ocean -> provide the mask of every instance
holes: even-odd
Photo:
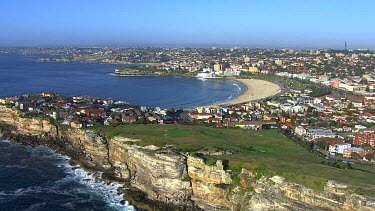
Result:
[[[86,172],[77,166],[73,166],[69,164],[69,158],[61,155],[48,148],[43,146],[35,147],[34,148],[9,141],[1,140],[0,143],[0,210],[86,210],[135,210],[131,205],[119,203],[123,200],[123,195],[117,193],[117,189],[120,185],[116,183],[107,184],[107,183],[98,179],[101,175],[93,175]]]
[[[54,91],[67,96],[90,95],[88,96],[108,97],[118,100],[122,100],[132,104],[150,106],[158,106],[164,108],[188,108],[225,101],[238,96],[245,91],[244,84],[231,80],[210,79],[204,81],[193,78],[163,77],[117,77],[113,75],[114,69],[122,65],[75,63],[60,63],[36,62],[40,55],[20,55],[0,54],[0,97],[21,95],[27,93],[39,93],[47,91]],[[46,147],[31,147],[4,140],[0,139],[0,210],[135,210],[131,205],[121,204],[123,196],[117,193],[118,183],[108,184],[100,180],[100,175],[91,175],[80,168],[69,164],[69,158],[61,155]]]

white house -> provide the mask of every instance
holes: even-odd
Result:
[[[334,151],[332,152],[336,153],[343,154],[345,149],[347,149],[351,147],[351,144],[347,143],[343,143],[339,144],[335,144],[334,147]]]
[[[321,103],[317,104],[307,104],[314,109],[319,112],[324,111],[326,109],[324,105]]]
[[[293,112],[292,105],[288,103],[285,103],[281,105],[280,108],[282,110],[285,112]]]
[[[298,105],[294,106],[292,108],[295,113],[303,113],[304,112],[304,108],[302,106]]]
[[[306,130],[305,128],[301,126],[297,126],[296,128],[295,126],[295,133],[300,136],[301,136],[305,135],[307,131]]]

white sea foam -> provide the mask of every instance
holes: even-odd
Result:
[[[123,194],[118,194],[118,188],[122,187],[124,186],[116,182],[114,182],[107,184],[106,181],[102,180],[102,174],[101,172],[97,173],[91,173],[87,172],[80,168],[71,168],[72,171],[74,175],[74,179],[87,187],[88,187],[94,190],[101,195],[108,204],[112,207],[119,210],[135,210],[135,208],[127,203],[127,202],[123,205],[120,203],[123,199]]]
[[[40,147],[30,149],[37,153],[31,153],[40,155],[38,152],[41,148],[50,152],[41,156],[47,159],[52,159],[56,160],[56,166],[61,168],[65,168],[64,172],[68,175],[55,182],[53,186],[42,187],[38,186],[34,186],[26,188],[20,188],[13,192],[5,193],[7,192],[0,192],[0,198],[1,198],[7,195],[17,196],[29,194],[38,193],[49,192],[47,193],[55,192],[59,194],[63,193],[62,194],[74,196],[77,191],[83,193],[87,193],[87,188],[94,193],[100,195],[107,204],[116,210],[135,210],[135,208],[127,203],[121,205],[121,201],[123,201],[123,194],[118,194],[118,188],[124,186],[116,182],[110,183],[102,179],[102,172],[94,173],[87,172],[80,168],[80,165],[71,165],[69,162],[70,158],[55,152],[54,150],[42,146]],[[83,189],[61,190],[61,188],[64,184],[68,184],[72,182],[74,181],[84,185],[86,187]],[[69,204],[66,205],[67,208],[75,205]],[[14,166],[8,166],[11,167],[23,167],[16,165]],[[71,203],[79,203],[83,201],[79,200],[81,201]]]
[[[231,100],[233,96],[231,94],[226,101],[227,101]]]
[[[7,168],[16,168],[20,169],[27,168],[27,166],[21,165],[8,165],[4,167]]]
[[[242,91],[241,87],[239,85],[235,83],[233,84],[231,84],[237,87],[238,89],[237,93],[238,91],[238,93]]]
[[[0,142],[6,143],[10,143],[10,141],[8,140],[0,140]],[[0,135],[0,137],[1,137],[1,136]]]
[[[47,203],[45,202],[40,203],[34,204],[30,206],[25,210],[28,211],[39,210],[43,210],[43,208]]]
[[[42,187],[38,186],[29,186],[31,187],[24,188],[20,188],[15,191],[12,193],[6,193],[9,195],[19,196],[28,194],[33,193],[40,193],[45,191]]]

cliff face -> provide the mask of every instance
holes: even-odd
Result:
[[[55,126],[50,124],[49,121],[33,118],[19,118],[19,112],[10,108],[0,106],[0,120],[3,124],[7,124],[8,126],[13,127],[11,131],[12,132],[23,135],[39,135],[43,134],[48,133],[55,136],[57,135],[57,130]]]
[[[375,210],[375,205],[374,201],[366,197],[345,192],[346,187],[339,183],[330,180],[326,185],[324,191],[316,191],[305,187],[301,185],[284,181],[284,178],[277,176],[270,178],[263,177],[254,184],[254,191],[251,196],[245,193],[245,197],[249,197],[250,199],[241,203],[243,210],[267,210],[271,209],[284,210],[348,210],[346,211],[355,210]]]
[[[132,186],[133,186],[147,193],[147,197],[159,201],[169,204],[178,205],[192,205],[190,198],[192,193],[191,190],[190,182],[185,180],[187,170],[185,157],[174,152],[163,150],[153,146],[143,147],[136,146],[134,143],[138,141],[126,138],[116,137],[109,141],[109,154],[110,160],[115,170],[116,176],[126,179],[130,179]]]
[[[191,179],[191,181],[193,192],[192,200],[200,207],[207,210],[216,209],[229,209],[231,204],[226,197],[229,195],[229,189],[225,187],[225,185],[229,185],[232,183],[231,174],[225,171],[223,166],[222,161],[218,160],[216,165],[212,166],[206,165],[203,159],[190,156],[188,156],[187,161],[188,170],[188,174]],[[224,185],[224,188],[221,186],[219,185]]]
[[[75,129],[70,129],[66,131],[60,132],[60,143],[67,151],[72,153],[76,156],[79,161],[83,161],[86,166],[91,168],[100,169],[104,171],[108,171],[111,167],[108,155],[108,145],[106,140],[95,133],[91,131]]]
[[[114,176],[122,180],[129,180],[130,178],[130,172],[127,163],[123,161],[125,160],[123,159],[127,157],[127,151],[128,145],[124,144],[125,141],[129,141],[126,139],[116,138],[108,140],[109,153],[108,156],[113,170]]]
[[[366,197],[348,193],[345,185],[329,182],[324,191],[315,191],[300,185],[284,181],[281,177],[254,179],[254,174],[244,168],[239,176],[241,185],[245,188],[234,187],[231,172],[224,170],[223,162],[219,161],[214,165],[208,165],[200,158],[182,155],[167,149],[161,149],[154,146],[141,147],[137,145],[138,140],[119,137],[106,140],[90,130],[69,129],[64,131],[60,131],[48,121],[44,120],[24,118],[19,117],[18,112],[11,109],[0,106],[0,126],[6,138],[32,144],[46,144],[51,147],[70,156],[89,168],[102,171],[116,179],[129,182],[132,187],[141,190],[148,199],[172,206],[176,209],[233,210],[339,210],[375,210],[375,202]],[[248,187],[252,187],[251,191]]]
[[[4,135],[22,142],[28,142],[34,145],[41,144],[45,144],[57,150],[59,150],[67,154],[77,160],[81,161],[85,166],[102,170],[108,170],[111,166],[108,157],[108,146],[107,141],[95,133],[91,131],[75,129],[71,129],[64,131],[58,131],[57,127],[49,122],[50,121],[36,118],[22,118],[19,116],[19,112],[12,109],[0,106],[0,125],[4,131]]]

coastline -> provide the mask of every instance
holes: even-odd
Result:
[[[228,101],[220,102],[209,105],[203,106],[205,107],[209,107],[216,108],[222,105],[232,105],[249,102],[250,101],[257,100],[273,96],[281,92],[281,87],[275,83],[263,80],[255,79],[232,79],[239,82],[243,84],[247,87],[246,91],[241,95],[235,98]]]
[[[365,197],[358,198],[356,194],[350,194],[341,189],[349,190],[347,185],[328,181],[322,190],[311,189],[299,184],[285,181],[284,177],[276,176],[268,178],[264,175],[259,179],[254,179],[254,171],[242,168],[240,180],[247,186],[237,186],[246,188],[244,192],[239,192],[232,189],[234,185],[232,172],[225,169],[221,160],[217,160],[215,164],[207,164],[203,158],[182,154],[169,149],[156,148],[152,145],[142,147],[133,143],[138,140],[118,136],[107,139],[90,130],[70,128],[63,130],[47,121],[36,118],[24,118],[19,116],[17,110],[0,106],[0,127],[5,139],[32,146],[44,145],[63,155],[67,155],[84,169],[90,172],[102,172],[104,177],[111,182],[116,181],[130,185],[119,191],[124,191],[126,200],[138,210],[234,210],[240,206],[247,210],[257,206],[269,210],[273,210],[277,208],[300,210],[316,210],[320,208],[335,210],[351,210],[355,207],[370,210],[374,204],[371,198]],[[259,203],[259,198],[264,199]],[[255,193],[254,190],[262,190]],[[359,203],[363,207],[358,207]],[[341,188],[338,192],[337,187]]]
[[[0,137],[0,144],[7,143],[6,150],[10,145],[13,151],[8,154],[5,150],[6,157],[11,156],[20,152],[20,155],[25,156],[25,150],[28,157],[23,158],[16,156],[15,163],[22,162],[22,169],[35,168],[41,167],[40,164],[45,162],[50,170],[54,172],[52,177],[58,176],[58,181],[63,181],[62,183],[58,182],[51,184],[44,184],[43,182],[37,186],[38,191],[35,191],[37,199],[43,195],[42,190],[47,192],[47,196],[39,201],[49,203],[40,206],[45,210],[51,210],[51,204],[58,204],[63,206],[56,209],[60,209],[70,203],[74,203],[75,200],[80,200],[81,193],[70,188],[73,185],[79,184],[85,186],[85,196],[98,197],[99,201],[105,202],[105,204],[100,204],[98,209],[114,208],[120,210],[127,210],[132,211],[136,209],[125,200],[126,188],[124,184],[115,180],[111,180],[103,177],[102,172],[88,169],[80,165],[79,161],[73,160],[66,154],[55,149],[51,146],[41,144],[37,145],[29,145],[28,143],[14,140],[4,140]],[[31,196],[34,192],[24,191],[28,188],[18,187],[17,190],[23,193],[20,199]],[[52,197],[48,194],[50,189],[53,189],[53,195],[65,197],[67,192],[71,197],[61,201],[57,198]],[[30,184],[29,180],[25,180],[25,185],[32,188],[34,183],[39,181],[38,177],[33,177]],[[10,201],[17,195],[12,193],[13,190],[11,186],[10,189],[6,188],[7,195],[12,198],[3,199]],[[32,199],[25,203],[32,206],[40,204]],[[23,160],[31,157],[33,161],[29,163],[24,163]],[[8,164],[9,160],[3,159],[1,165]],[[41,170],[40,172],[36,173],[39,176],[45,172]],[[11,182],[19,182],[16,175],[16,181],[11,180]],[[51,174],[46,173],[46,180]],[[52,159],[53,163],[47,161]],[[39,159],[34,160],[34,156]],[[5,173],[9,169],[4,169]],[[93,202],[86,202],[90,204]],[[62,169],[63,173],[60,171]]]

